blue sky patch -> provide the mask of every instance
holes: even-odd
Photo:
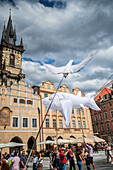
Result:
[[[66,2],[58,1],[57,2],[55,1],[43,0],[39,0],[39,3],[43,4],[45,7],[55,8],[54,7],[61,9],[66,7]]]
[[[27,58],[23,57],[22,60],[25,61],[29,61],[33,62],[38,63],[41,65],[43,65],[41,61],[39,60],[34,60],[30,58]]]

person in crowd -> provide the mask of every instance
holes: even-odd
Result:
[[[52,161],[53,169],[56,170],[57,170],[56,163],[56,157],[57,153],[56,149],[53,150]]]
[[[90,158],[88,152],[88,148],[85,148],[85,156],[86,166],[87,170],[91,170],[90,165]]]
[[[50,170],[54,169],[53,168],[52,164],[52,160],[53,150],[51,150],[50,153],[49,157],[50,159]]]
[[[56,151],[56,166],[57,170],[60,170],[60,158],[59,153],[57,148]]]
[[[113,164],[113,156],[112,147],[109,151],[109,155],[111,159],[111,164]]]
[[[17,155],[17,151],[16,153],[15,151],[14,156],[12,160],[11,170],[19,170],[19,167],[20,159]]]
[[[8,163],[9,156],[10,155],[6,152],[5,151],[4,158]]]
[[[12,160],[14,156],[14,152],[13,154],[12,152],[8,160],[9,167],[11,168],[12,164]]]
[[[79,170],[82,170],[83,160],[82,154],[83,150],[82,148],[78,148],[76,151],[76,157],[77,163]]]
[[[75,167],[75,163],[74,159],[75,155],[73,149],[74,146],[72,144],[69,151],[69,158],[70,166],[70,170],[72,170],[72,166],[74,170],[77,169]]]
[[[107,162],[110,162],[111,156],[110,158],[110,153],[111,147],[109,143],[108,144],[106,147],[107,160]]]
[[[43,158],[40,152],[38,154],[38,163],[37,168],[38,170],[42,170],[43,164]]]
[[[23,170],[25,167],[26,161],[27,161],[25,153],[25,150],[24,152],[23,150],[22,155],[20,158],[20,170]]]
[[[98,143],[95,143],[95,152],[99,153],[98,152]]]
[[[90,145],[86,144],[86,145],[88,149],[88,154],[90,158],[90,162],[92,165],[94,170],[95,170],[95,166],[93,160],[93,148],[91,143],[88,144]]]
[[[66,170],[66,161],[67,161],[65,157],[69,151],[68,149],[65,153],[63,153],[63,149],[61,147],[59,150],[60,154],[59,152],[60,160],[60,170]]]
[[[10,170],[10,168],[7,162],[5,161],[7,160],[1,159],[0,164],[0,170]]]
[[[38,160],[35,154],[34,154],[32,159],[33,163],[33,170],[37,170],[37,166]]]

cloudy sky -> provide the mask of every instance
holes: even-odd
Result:
[[[85,93],[95,91],[99,89],[107,80],[113,72],[113,0],[47,0],[1,0],[0,2],[0,34],[2,33],[4,18],[6,19],[6,25],[8,20],[9,14],[9,8],[13,9],[12,10],[12,16],[13,24],[17,23],[16,24],[17,36],[17,44],[20,44],[20,39],[21,31],[23,35],[24,47],[26,51],[24,52],[22,61],[23,71],[26,75],[26,80],[28,84],[35,85],[41,85],[45,81],[49,80],[57,86],[62,76],[52,74],[46,71],[42,66],[42,62],[54,64],[52,65],[57,66],[62,66],[68,63],[70,59],[74,60],[74,63],[79,63],[93,52],[99,49],[99,52],[82,71],[76,74],[70,75],[64,80],[62,84],[66,84],[69,88],[71,90],[77,87],[81,89]]]

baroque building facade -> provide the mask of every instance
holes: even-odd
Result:
[[[95,98],[95,100],[97,104],[100,108],[102,110],[98,111],[91,110],[91,114],[93,129],[94,133],[95,133],[100,137],[104,139],[108,142],[113,142],[113,88],[109,89],[110,88],[104,88]]]

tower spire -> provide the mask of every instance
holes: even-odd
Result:
[[[9,17],[11,17],[11,7],[9,10]]]
[[[4,21],[3,30],[2,34],[1,43],[4,41],[5,41],[6,34],[5,27],[5,18]]]
[[[16,40],[16,22],[14,25],[14,43]]]
[[[5,31],[5,17],[4,20],[3,31]]]
[[[20,46],[23,47],[23,41],[22,34],[21,32],[21,37]]]

